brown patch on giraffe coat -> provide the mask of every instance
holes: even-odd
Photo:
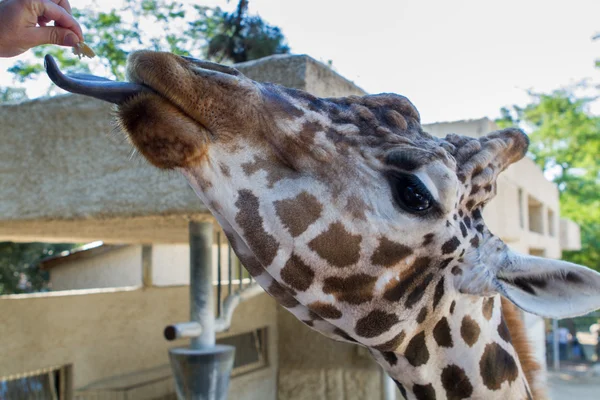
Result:
[[[511,343],[511,338],[510,334],[509,329],[506,323],[503,315],[501,315],[501,320],[497,328],[498,333],[501,338],[507,343]]]
[[[471,191],[469,195],[470,196],[472,196],[476,194],[481,188],[481,187],[477,185],[473,185],[471,189]]]
[[[313,321],[316,320],[324,320],[319,315],[314,312],[310,310],[309,311],[309,316]]]
[[[450,306],[449,312],[451,313],[449,314],[453,314],[455,309],[456,303],[456,302],[457,301],[453,300]]]
[[[224,176],[228,178],[231,177],[230,169],[227,165],[223,163],[219,163],[219,167],[221,172]]]
[[[238,198],[235,205],[239,210],[235,218],[237,223],[243,231],[243,235],[252,251],[262,265],[267,266],[271,264],[276,255],[279,248],[279,243],[274,237],[266,232],[263,225],[263,220],[259,212],[259,199],[249,190],[238,190]]]
[[[426,345],[425,338],[425,332],[421,331],[410,340],[405,351],[405,356],[407,360],[412,366],[417,367],[426,363],[429,359],[429,352]]]
[[[404,339],[406,335],[405,335],[404,331],[402,331],[389,341],[379,345],[373,346],[374,349],[384,352],[389,351],[394,351],[400,346]]]
[[[386,332],[399,322],[397,315],[380,310],[374,310],[364,317],[359,319],[356,324],[355,329],[356,334],[362,337],[371,338],[378,336]]]
[[[462,269],[458,266],[454,266],[451,271],[452,274],[456,276],[462,274]]]
[[[413,253],[412,249],[402,244],[394,242],[383,236],[380,240],[378,246],[371,257],[371,263],[375,265],[380,265],[386,267],[390,267],[395,265]]]
[[[497,343],[491,343],[486,345],[481,359],[479,363],[481,376],[484,384],[489,390],[498,390],[504,381],[512,382],[516,380],[518,376],[518,368],[514,357],[505,350]]]
[[[473,391],[473,387],[469,379],[464,370],[456,365],[452,364],[445,367],[442,372],[441,377],[442,385],[446,392],[446,398],[449,400],[460,400],[471,397]]]
[[[345,211],[349,213],[352,218],[361,220],[366,222],[366,212],[371,209],[365,202],[364,200],[354,195],[348,196],[347,202],[345,207]]]
[[[305,264],[300,257],[293,253],[290,258],[286,263],[284,267],[281,271],[281,277],[284,282],[294,289],[300,291],[304,291],[308,289],[314,280],[315,274],[311,267]]]
[[[432,243],[434,243],[433,242],[435,235],[434,233],[429,233],[423,236],[423,241],[422,246],[426,246]]]
[[[489,321],[492,317],[495,299],[495,297],[488,297],[483,300],[482,309],[483,316]]]
[[[419,257],[414,261],[409,270],[410,271],[408,275],[402,277],[399,283],[395,283],[386,290],[384,294],[385,299],[392,302],[399,301],[410,289],[415,287],[422,278],[427,270],[430,266],[431,260],[429,257]]]
[[[407,297],[405,303],[405,307],[411,308],[421,300],[424,295],[427,288],[433,279],[434,275],[431,273],[429,273],[414,287]]]
[[[394,366],[397,364],[398,360],[398,358],[396,354],[390,351],[383,351],[385,352],[381,352],[382,357],[387,361],[389,365]]]
[[[452,253],[458,248],[460,244],[460,240],[455,236],[443,244],[441,250],[442,250],[442,254],[448,254]]]
[[[209,207],[212,211],[213,210],[218,213],[221,213],[222,211],[222,207],[217,201],[213,200],[209,203]]]
[[[435,289],[433,301],[433,309],[434,311],[442,298],[444,294],[445,289],[444,288],[445,280],[443,276],[437,284]]]
[[[323,128],[320,123],[312,121],[305,121],[303,124],[299,134],[300,141],[306,146],[313,146],[315,138],[317,132],[323,130]]]
[[[273,188],[274,184],[285,178],[290,178],[294,176],[294,172],[290,169],[282,166],[280,162],[274,160],[272,161],[262,158],[256,157],[253,162],[247,162],[242,164],[241,166],[244,172],[248,177],[261,170],[265,171],[267,174],[267,183],[269,188]]]
[[[470,211],[472,210],[476,203],[475,202],[472,198],[471,200],[467,201],[466,206],[466,208]]]
[[[470,241],[471,244],[473,248],[478,248],[479,246],[480,240],[478,236],[474,236]]]
[[[468,229],[471,229],[471,220],[469,216],[465,216],[463,219],[463,221]]]
[[[461,336],[467,345],[471,347],[476,343],[479,337],[480,333],[480,328],[476,321],[467,314],[463,319],[461,323],[461,329],[460,327]]]
[[[292,308],[298,305],[299,303],[293,296],[290,292],[277,282],[278,281],[273,280],[268,288],[267,292],[276,299],[279,304],[286,308]]]
[[[466,226],[463,222],[460,222],[459,225],[463,238],[466,238],[468,234],[468,232]]]
[[[243,257],[243,259],[239,258],[245,268],[249,272],[251,276],[255,277],[263,273],[265,270],[262,264],[255,259],[257,258],[251,257]]]
[[[532,391],[532,397],[535,399],[542,399],[546,397],[543,390],[535,383],[534,376],[541,368],[534,355],[528,338],[526,332],[520,312],[514,304],[502,297],[501,299],[502,313],[509,329],[512,344],[518,356],[523,372]]]
[[[428,310],[427,311],[427,306],[424,306],[420,311],[417,317],[417,318],[416,322],[420,324],[424,322],[427,316]]]
[[[342,317],[342,312],[337,308],[334,305],[316,301],[308,305],[309,310],[313,312],[319,316],[326,319],[338,319]]]
[[[453,341],[450,328],[448,321],[446,317],[442,317],[435,326],[433,330],[433,335],[435,340],[438,345],[442,347],[446,347],[450,348],[453,347]]]
[[[310,241],[308,245],[310,249],[314,251],[322,258],[335,267],[342,268],[355,264],[360,259],[360,244],[363,238],[359,235],[353,235],[346,230],[342,223],[336,222],[330,225],[326,231]]]
[[[330,277],[325,279],[323,283],[323,292],[326,294],[333,294],[338,301],[343,301],[352,304],[361,304],[371,300],[373,297],[373,291],[377,278],[366,274],[356,274],[346,278],[340,277]]]
[[[412,391],[414,395],[417,400],[436,400],[436,396],[435,391],[432,384],[423,385],[415,384],[414,383]]]
[[[454,260],[452,257],[451,257],[444,259],[439,265],[439,269],[443,270],[444,269]]]
[[[282,223],[294,238],[305,232],[307,228],[317,220],[321,215],[323,208],[322,204],[318,201],[316,197],[304,191],[297,196],[291,199],[280,200],[273,202],[278,216]]]

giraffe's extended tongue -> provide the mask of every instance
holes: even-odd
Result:
[[[153,90],[146,86],[129,82],[118,82],[103,78],[90,75],[79,74],[67,76],[60,71],[54,58],[50,55],[45,55],[45,68],[47,73],[50,78],[56,85],[65,90],[74,93],[93,97],[101,100],[120,105],[135,95],[144,92],[153,92]]]

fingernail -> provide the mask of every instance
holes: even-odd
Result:
[[[70,33],[68,34],[67,34],[64,40],[64,45],[72,47],[79,43],[79,39],[76,34]]]

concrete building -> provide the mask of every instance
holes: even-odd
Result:
[[[0,240],[86,243],[101,240],[104,246],[45,262],[54,288],[60,291],[28,295],[0,296],[0,338],[0,380],[12,381],[25,375],[60,383],[58,390],[67,398],[100,398],[110,392],[133,398],[169,398],[173,392],[167,356],[168,344],[161,335],[166,324],[185,320],[189,312],[188,282],[188,222],[212,219],[182,177],[151,168],[142,160],[130,157],[131,147],[113,130],[110,105],[73,94],[0,107],[0,124],[3,128],[3,145],[0,149]],[[355,346],[334,342],[310,330],[263,293],[243,302],[234,313],[231,328],[217,336],[219,340],[235,344],[243,356],[235,368],[230,391],[231,399],[329,399],[380,399],[383,391],[381,371],[365,351]],[[498,182],[498,197],[486,209],[486,220],[491,229],[518,250],[551,257],[560,257],[561,246],[577,247],[577,227],[570,222],[559,223],[558,192],[530,160],[524,160],[511,167]],[[248,77],[303,89],[320,96],[363,95],[364,91],[320,63],[306,56],[275,56],[237,66]],[[480,135],[496,129],[488,119],[425,126],[432,134],[443,135],[450,132]],[[218,245],[219,230],[215,226],[214,270],[229,264],[227,244]],[[232,285],[249,284],[244,275],[237,275]]]

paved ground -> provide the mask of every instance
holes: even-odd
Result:
[[[574,371],[570,371],[554,372],[548,371],[548,381],[550,400],[600,400],[600,375],[586,371]]]

